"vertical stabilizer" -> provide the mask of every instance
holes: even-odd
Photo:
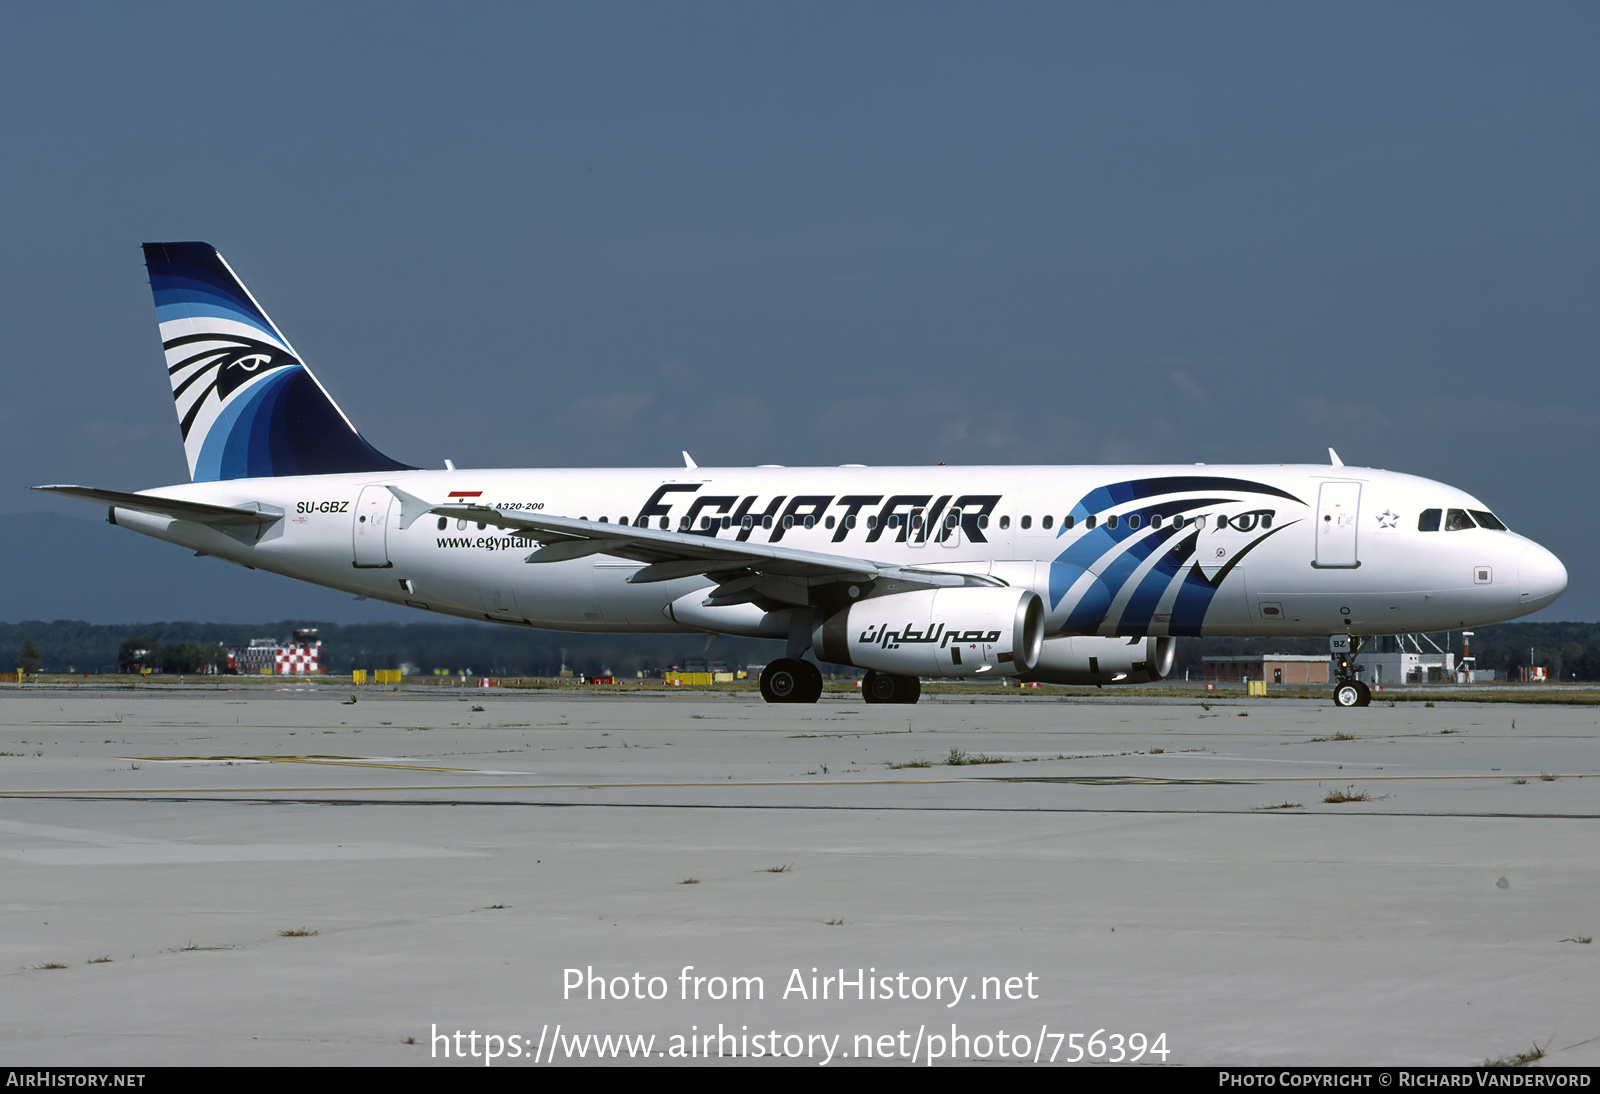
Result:
[[[200,241],[143,244],[174,399],[193,482],[238,478],[409,470],[376,450],[356,430],[213,247]]]

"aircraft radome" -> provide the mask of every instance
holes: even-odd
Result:
[[[1066,684],[1153,682],[1171,669],[1174,639],[1183,636],[1328,636],[1349,649],[1336,660],[1335,700],[1346,707],[1370,701],[1355,661],[1363,637],[1472,627],[1528,614],[1553,602],[1566,587],[1566,569],[1548,550],[1509,530],[1483,503],[1450,485],[1381,470],[1329,465],[748,467],[543,470],[419,470],[383,455],[364,440],[213,247],[201,242],[146,243],[144,251],[192,482],[134,493],[68,485],[38,488],[108,505],[111,523],[242,565],[427,611],[527,627],[610,632],[696,632],[784,639],[788,650],[760,674],[768,702],[816,702],[822,689],[817,660],[865,668],[866,702],[916,702],[921,678],[998,677]]]

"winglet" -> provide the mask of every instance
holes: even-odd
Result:
[[[1331,466],[1340,467],[1345,465],[1333,448],[1329,446],[1328,450]]]

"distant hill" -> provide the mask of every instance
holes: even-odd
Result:
[[[162,622],[99,624],[59,620],[0,623],[0,667],[15,665],[24,640],[34,638],[47,671],[114,671],[120,643],[135,637],[149,637],[164,646],[183,643],[239,645],[254,637],[287,638],[296,626],[316,626],[324,643],[323,668],[341,674],[353,668],[384,668],[412,664],[425,672],[437,668],[507,676],[554,676],[564,663],[577,672],[596,673],[607,669],[626,675],[696,659],[724,661],[732,666],[759,665],[783,654],[781,643],[720,637],[708,652],[704,635],[601,635],[529,630],[488,624],[435,622],[343,624],[290,619],[272,623]],[[1511,679],[1530,657],[1557,679],[1600,680],[1600,623],[1513,623],[1478,629],[1471,646],[1479,667],[1496,669]],[[1186,668],[1199,679],[1204,656],[1246,653],[1327,653],[1327,639],[1180,639],[1172,678],[1182,679]],[[1460,632],[1434,637],[1460,653]]]

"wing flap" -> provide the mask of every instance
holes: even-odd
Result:
[[[568,560],[601,553],[647,564],[629,578],[631,583],[652,583],[708,574],[725,583],[744,573],[814,584],[889,578],[919,586],[942,585],[991,585],[1003,583],[989,577],[910,568],[869,560],[695,534],[625,526],[553,516],[536,516],[469,504],[448,504],[431,507],[427,512],[517,530],[537,539],[541,546],[526,558],[531,563]]]

